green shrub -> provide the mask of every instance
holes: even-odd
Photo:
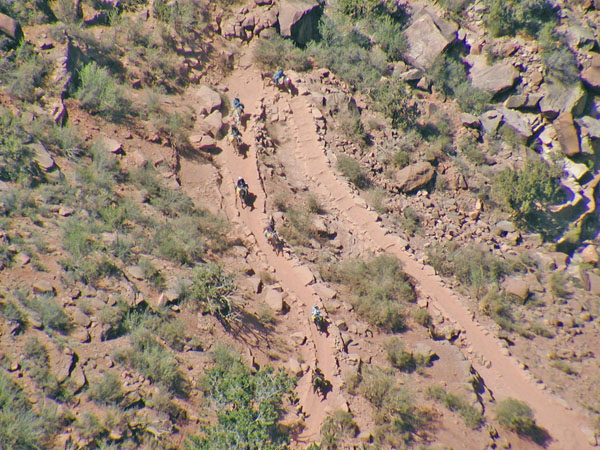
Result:
[[[156,341],[151,332],[144,329],[137,329],[131,336],[131,347],[124,351],[120,351],[115,354],[115,358],[120,362],[128,365],[133,368],[152,381],[163,385],[173,394],[184,397],[188,395],[189,390],[189,386],[187,381],[179,370],[179,364],[173,354]]]
[[[329,273],[323,276],[344,284],[351,296],[350,301],[360,315],[374,325],[381,327],[386,330],[396,332],[405,329],[404,317],[405,303],[415,301],[414,289],[408,277],[402,270],[400,261],[394,257],[386,255],[380,255],[368,261],[354,260],[347,261],[337,266],[332,266]]]
[[[437,2],[443,8],[449,12],[456,14],[460,13],[470,6],[470,5],[475,0],[437,0]]]
[[[412,318],[418,323],[423,326],[427,328],[429,327],[432,321],[432,318],[427,309],[428,308],[419,308],[415,310],[414,310],[412,314]]]
[[[336,410],[328,415],[321,426],[321,450],[334,450],[338,449],[340,444],[343,444],[346,437],[351,438],[355,437],[359,430],[357,425],[354,421],[351,413],[341,410]]]
[[[44,81],[49,72],[49,63],[39,54],[35,52],[30,44],[22,42],[12,55],[1,63],[2,68],[0,78],[7,83],[9,93],[21,100],[31,103],[35,102],[42,94],[39,88],[44,87]]]
[[[467,426],[473,429],[478,429],[483,424],[484,419],[481,413],[473,406],[464,401],[463,399],[453,394],[449,393],[441,386],[431,386],[427,388],[426,393],[428,397],[442,403],[451,411],[457,411],[463,419]]]
[[[475,245],[461,246],[453,242],[443,245],[436,245],[430,248],[428,252],[429,261],[438,274],[445,276],[455,276],[462,283],[472,288],[476,296],[480,297],[486,292],[487,288],[490,284],[498,282],[503,275],[507,273],[508,269],[507,264],[501,259]]]
[[[410,236],[412,236],[416,233],[422,229],[421,218],[419,214],[412,207],[408,206],[402,211],[402,213],[398,219],[398,223],[403,230]]]
[[[42,322],[45,328],[49,328],[61,332],[66,332],[72,326],[69,318],[64,311],[61,305],[54,298],[47,296],[36,296],[35,298],[28,302],[28,306],[40,314]]]
[[[5,302],[0,304],[0,314],[6,321],[11,322],[17,325],[17,328],[15,329],[15,333],[20,333],[24,328],[26,324],[27,320],[26,316],[18,306],[14,303],[10,301]]]
[[[469,160],[476,165],[482,165],[487,163],[487,159],[485,155],[482,151],[481,147],[474,136],[470,134],[463,134],[457,141],[457,150]]]
[[[390,119],[393,127],[408,130],[416,127],[416,123],[419,116],[418,106],[417,103],[410,100],[406,85],[395,79],[389,79],[380,82],[375,85],[370,94],[371,99],[375,110],[380,112]]]
[[[385,346],[388,360],[394,368],[396,368],[403,372],[412,373],[417,367],[417,363],[411,352],[407,352],[404,348],[404,345],[402,341],[399,337],[393,337],[387,340]]]
[[[384,19],[377,21],[374,36],[375,41],[385,53],[390,61],[400,61],[407,48],[407,42],[401,27],[399,24],[389,17],[384,18]]]
[[[534,439],[535,441],[544,440],[544,436],[545,432],[536,425],[534,418],[534,414],[530,407],[525,403],[519,400],[512,398],[506,398],[498,403],[496,410],[496,418],[501,425],[512,431],[524,436]]]
[[[126,98],[121,88],[110,74],[106,68],[98,66],[94,61],[83,67],[79,74],[80,85],[78,89],[75,93],[75,97],[79,100],[83,108],[94,114],[100,114],[107,117],[111,120],[116,121],[120,120],[131,113],[130,103]]]
[[[392,157],[392,163],[396,168],[401,169],[409,165],[410,163],[410,156],[409,154],[406,150],[402,149],[395,152]]]
[[[118,376],[111,372],[107,372],[100,378],[95,379],[91,381],[88,391],[89,398],[97,404],[117,404],[121,402],[124,396],[122,388],[122,384]]]
[[[367,189],[370,185],[370,181],[365,173],[361,167],[359,162],[352,158],[348,156],[344,155],[340,155],[337,160],[337,169],[354,185],[359,189]]]
[[[514,213],[517,218],[529,226],[543,225],[547,217],[544,213],[546,206],[559,202],[562,197],[562,189],[560,183],[560,173],[558,168],[549,166],[544,162],[539,160],[534,162],[528,162],[522,170],[505,169],[494,178],[491,191],[491,198],[506,209]]]
[[[208,263],[193,269],[191,282],[187,289],[186,300],[199,305],[206,312],[226,321],[235,318],[236,312],[236,308],[232,300],[232,296],[236,289],[233,274],[227,274],[223,266],[212,263]]]
[[[557,33],[555,27],[555,23],[548,23],[543,26],[539,33],[538,40],[538,44],[541,50],[542,60],[547,70],[549,79],[555,82],[567,85],[571,83],[577,82],[579,73],[577,66],[576,56],[570,51],[565,38]]]
[[[24,366],[28,371],[30,375],[38,387],[42,389],[47,395],[59,401],[67,401],[72,397],[72,393],[67,388],[67,386],[59,384],[55,377],[50,370],[50,362],[48,353],[46,349],[37,337],[31,337],[25,343],[24,350],[25,362]]]
[[[272,37],[259,39],[254,51],[254,59],[261,68],[265,70],[276,70],[280,68],[289,68],[296,71],[304,71],[310,69],[311,65],[304,51],[294,45],[293,41],[280,37],[278,34]]]
[[[336,114],[336,126],[337,128],[345,138],[357,145],[362,146],[366,145],[368,138],[368,136],[365,130],[360,117],[360,112],[356,109],[349,108]]]
[[[556,15],[553,10],[551,2],[547,0],[509,0],[502,2],[498,2],[494,0],[485,0],[488,7],[487,15],[485,17],[485,22],[488,29],[493,36],[514,36],[520,32],[530,35],[535,36],[545,23],[556,21]]]
[[[220,347],[216,355],[215,367],[206,370],[203,382],[205,394],[213,404],[217,413],[218,421],[213,427],[202,427],[203,436],[192,436],[185,446],[190,450],[227,450],[239,445],[249,449],[282,450],[286,448],[288,439],[285,431],[278,428],[278,420],[281,414],[283,398],[291,394],[295,383],[282,369],[275,371],[268,367],[253,373],[241,363],[239,355]]]
[[[50,444],[49,440],[51,427],[42,416],[38,415],[32,407],[23,389],[12,380],[3,369],[0,369],[0,431],[0,447],[10,449],[36,450],[42,448],[49,448]]]

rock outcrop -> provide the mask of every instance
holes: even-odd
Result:
[[[431,182],[435,174],[435,170],[431,164],[427,162],[420,162],[401,169],[394,177],[395,184],[394,185],[399,192],[409,193],[424,187]]]
[[[519,78],[519,72],[511,65],[505,62],[500,62],[491,66],[486,63],[484,57],[480,56],[475,57],[470,56],[468,60],[472,65],[469,75],[471,80],[472,85],[476,88],[484,90],[489,92],[493,95],[503,92],[512,87]]]
[[[306,44],[310,39],[314,37],[317,30],[317,24],[322,12],[321,6],[317,1],[311,0],[282,0],[279,7],[279,15],[280,32],[281,36],[291,38],[297,43],[301,45]]]
[[[16,43],[24,37],[22,29],[19,23],[15,20],[8,16],[4,14],[0,13],[0,32],[5,35],[12,39]]]
[[[414,22],[406,29],[405,33],[408,49],[404,56],[409,63],[415,67],[422,70],[430,69],[440,55],[445,49],[454,39],[446,37],[429,14],[424,14]]]

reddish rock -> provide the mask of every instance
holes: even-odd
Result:
[[[573,156],[579,154],[581,150],[579,137],[573,121],[573,117],[571,113],[567,112],[563,112],[554,123],[554,127],[563,153],[567,156]]]
[[[431,68],[439,56],[444,50],[453,40],[446,37],[429,14],[424,14],[416,20],[406,29],[405,34],[408,46],[408,49],[404,55],[407,61],[413,66],[422,70],[426,70]]]
[[[424,187],[434,178],[435,171],[432,165],[426,161],[407,166],[395,174],[395,186],[398,191],[408,193]]]
[[[17,21],[6,15],[0,13],[0,32],[6,35],[12,39],[18,41],[23,38],[23,33],[20,25]]]

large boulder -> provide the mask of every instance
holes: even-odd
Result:
[[[450,43],[452,43],[456,37],[456,33],[452,36],[445,36],[430,14],[424,14],[416,20],[406,29],[405,33],[408,49],[404,56],[406,60],[412,65],[422,70],[427,70],[431,68],[438,57]]]
[[[47,172],[51,170],[55,167],[55,162],[50,154],[46,149],[41,143],[33,143],[28,146],[31,150],[33,155],[34,160],[43,171]]]
[[[540,123],[538,115],[522,113],[508,108],[501,107],[497,109],[502,114],[504,123],[515,131],[518,135],[524,139],[528,139],[533,135],[534,131]]]
[[[8,16],[4,14],[0,13],[0,32],[15,41],[20,41],[23,37],[23,33],[20,24],[15,20]]]
[[[467,61],[472,65],[469,74],[473,87],[487,91],[494,95],[498,94],[511,88],[519,78],[519,72],[511,65],[505,62],[500,62],[491,66],[486,63],[484,56],[475,56],[471,55]]]
[[[564,112],[569,112],[575,117],[581,116],[585,110],[587,99],[587,94],[580,82],[578,82],[567,85],[555,80],[548,80],[542,86],[543,98],[540,100],[539,105],[540,110],[544,116],[550,119],[554,119],[560,114]]]
[[[322,12],[321,4],[314,0],[282,0],[279,7],[279,15],[280,32],[281,36],[291,38],[297,43],[302,45],[307,43],[316,35],[318,22]]]
[[[205,118],[200,124],[200,128],[206,133],[215,139],[219,134],[223,127],[223,119],[222,115],[220,111],[214,111]]]
[[[196,97],[198,101],[197,106],[197,112],[203,115],[210,114],[216,110],[220,109],[222,102],[221,96],[216,91],[205,85],[201,85],[196,92]]]
[[[568,111],[560,115],[553,123],[561,149],[564,155],[569,156],[573,156],[580,153],[581,150],[579,137],[573,121],[573,116]]]
[[[395,180],[395,188],[400,192],[408,193],[424,187],[432,180],[435,174],[435,170],[431,164],[427,162],[420,162],[406,167],[397,172],[394,178]]]

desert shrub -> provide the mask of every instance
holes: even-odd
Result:
[[[501,292],[496,289],[490,289],[488,293],[482,298],[479,305],[481,312],[489,316],[503,329],[507,331],[514,331],[518,328],[513,316],[513,298],[509,297],[505,292]]]
[[[69,317],[67,316],[62,307],[54,298],[47,296],[37,296],[28,302],[28,306],[40,314],[42,322],[45,328],[49,328],[58,331],[63,332],[68,331],[71,325]]]
[[[50,22],[55,19],[54,14],[49,6],[49,0],[0,0],[0,12],[1,12],[13,18],[22,24],[29,24],[27,25],[40,24]]]
[[[0,431],[0,447],[10,449],[35,450],[41,448],[47,448],[51,444],[47,440],[50,436],[49,430],[51,429],[45,419],[34,410],[23,389],[10,378],[3,369],[0,369]]]
[[[260,67],[266,70],[276,70],[280,68],[289,68],[296,71],[304,71],[310,69],[311,65],[306,55],[303,50],[295,46],[291,40],[285,39],[277,35],[272,37],[259,39],[258,43],[254,51],[254,59]]]
[[[451,52],[438,58],[429,73],[431,79],[435,86],[447,95],[456,99],[461,109],[466,112],[478,114],[483,112],[491,99],[489,94],[472,86],[469,80],[466,67],[456,52]]]
[[[24,351],[25,360],[24,365],[31,377],[39,388],[47,395],[59,401],[67,401],[71,398],[72,394],[65,385],[60,385],[50,370],[50,362],[48,353],[46,349],[37,337],[31,337],[25,342]]]
[[[3,150],[0,153],[0,180],[5,181],[19,181],[28,186],[32,186],[46,179],[35,161],[33,150],[27,144],[31,143],[31,138],[27,132],[23,127],[19,119],[13,115],[11,111],[4,108],[0,108],[0,146]]]
[[[162,114],[155,115],[152,121],[157,131],[162,138],[168,142],[170,146],[180,152],[191,151],[191,145],[188,136],[193,124],[192,116],[189,114],[184,114],[177,112],[168,115]]]
[[[432,317],[431,316],[426,308],[419,308],[415,310],[414,310],[412,314],[412,318],[418,323],[423,326],[427,328],[429,327],[432,321]]]
[[[7,322],[11,322],[17,325],[17,328],[15,329],[15,333],[18,333],[23,330],[27,322],[27,319],[25,315],[22,311],[15,303],[10,301],[5,302],[0,304],[0,314]]]
[[[476,139],[473,135],[469,134],[464,134],[456,141],[457,150],[469,160],[473,163],[477,165],[481,165],[486,164],[487,160],[485,155],[482,151],[481,147]]]
[[[35,52],[30,44],[23,42],[13,53],[0,64],[0,79],[6,83],[11,94],[21,100],[31,103],[35,102],[41,95],[40,88],[44,86],[45,79],[48,74],[50,65],[43,56]]]
[[[577,81],[579,72],[575,55],[571,52],[564,37],[556,32],[555,23],[548,23],[541,28],[538,38],[538,44],[541,50],[542,60],[548,72],[549,78],[562,83],[568,84]]]
[[[108,432],[99,419],[95,414],[86,411],[76,423],[76,427],[83,438],[87,439],[93,442],[100,438]]]
[[[535,423],[534,414],[532,410],[525,402],[512,398],[506,398],[498,403],[496,410],[496,418],[500,424],[508,429],[521,435],[529,437],[535,440],[539,439],[543,432]]]
[[[396,167],[396,168],[401,169],[409,165],[410,163],[410,157],[409,153],[405,150],[404,149],[400,149],[394,153],[391,159],[392,164]]]
[[[378,19],[388,17],[397,17],[403,12],[397,2],[389,0],[337,0],[335,3],[335,7],[344,14],[349,16],[354,19],[363,19],[367,18],[372,19]]]
[[[368,136],[365,130],[360,117],[360,112],[356,109],[349,108],[339,112],[336,116],[336,126],[343,136],[347,138],[350,141],[360,146],[365,146],[368,140]]]
[[[370,181],[365,173],[361,167],[359,162],[352,158],[348,156],[344,155],[340,155],[337,160],[337,167],[344,176],[355,186],[360,189],[365,189],[369,187]]]
[[[455,276],[462,283],[472,288],[476,296],[480,296],[484,294],[488,285],[499,281],[502,276],[507,272],[508,268],[506,263],[501,259],[475,245],[459,246],[457,243],[451,242],[445,245],[438,244],[430,248],[428,252],[429,261],[436,271],[438,273],[444,276]]]
[[[283,239],[290,244],[302,246],[310,246],[311,244],[310,240],[316,238],[317,236],[312,227],[312,214],[307,208],[297,207],[287,207],[285,213],[286,222],[280,230]]]
[[[554,11],[551,2],[547,0],[510,0],[503,2],[497,2],[493,0],[486,0],[488,10],[484,19],[488,29],[493,36],[514,36],[520,32],[534,36],[538,33],[543,24],[556,21],[556,15]]]
[[[346,437],[351,438],[355,437],[358,432],[358,427],[350,413],[343,410],[336,410],[328,415],[321,426],[321,450],[334,450],[338,449],[340,444],[344,445],[344,440]]]
[[[281,450],[287,448],[287,434],[278,428],[278,420],[281,414],[284,396],[290,395],[295,384],[283,370],[276,371],[268,367],[253,373],[242,363],[240,357],[227,349],[219,348],[215,356],[215,366],[206,370],[203,382],[205,393],[216,409],[219,421],[212,427],[202,427],[203,436],[192,436],[185,446],[191,450],[227,450],[237,445],[250,449]]]
[[[442,404],[451,411],[458,412],[467,426],[473,429],[478,429],[483,424],[484,419],[481,413],[474,407],[458,396],[447,392],[442,386],[429,386],[426,391],[426,395],[430,398]]]
[[[116,352],[115,355],[116,360],[133,368],[152,381],[161,384],[168,390],[175,395],[183,397],[187,396],[189,389],[188,383],[179,369],[179,364],[174,355],[158,342],[156,341],[151,332],[143,328],[139,328],[131,334],[131,347],[126,350]]]
[[[415,127],[417,119],[419,115],[417,103],[410,100],[406,85],[395,79],[390,79],[382,81],[375,85],[370,95],[375,110],[380,112],[390,119],[393,127],[407,130]]]
[[[397,61],[401,59],[403,54],[407,49],[407,42],[400,24],[389,17],[385,17],[384,19],[377,21],[374,36],[375,41],[385,53],[390,61]]]
[[[324,275],[335,281],[343,283],[351,295],[350,300],[358,313],[374,325],[379,326],[388,331],[401,331],[405,328],[404,317],[405,302],[412,302],[416,299],[414,289],[408,277],[402,270],[400,261],[394,257],[386,255],[380,255],[368,261],[356,260],[350,260],[331,268],[330,273]]]
[[[396,368],[403,372],[412,373],[417,367],[417,363],[411,352],[407,352],[402,341],[399,337],[393,337],[386,341],[385,347],[388,360],[394,368]]]
[[[111,372],[106,372],[102,376],[91,381],[88,391],[89,398],[96,403],[103,405],[104,404],[116,404],[120,403],[124,396],[122,388],[122,384],[118,376]]]
[[[75,93],[75,97],[79,100],[83,108],[94,114],[100,114],[114,121],[120,120],[131,113],[131,109],[129,101],[126,97],[122,89],[106,68],[98,66],[95,62],[91,62],[82,68],[79,74],[80,85]]]
[[[562,189],[560,183],[560,172],[558,168],[550,166],[543,161],[539,160],[534,162],[528,162],[522,170],[505,169],[494,178],[491,191],[491,198],[507,210],[515,214],[516,218],[529,227],[544,226],[547,216],[544,212],[546,207],[559,201],[562,197]]]
[[[236,308],[233,303],[232,296],[236,289],[233,275],[226,273],[224,267],[220,265],[212,263],[208,263],[194,269],[192,273],[192,277],[186,291],[186,300],[190,303],[199,305],[202,310],[223,320],[231,320],[235,318],[236,312]]]
[[[579,375],[579,372],[570,364],[565,361],[561,360],[550,361],[550,366],[555,368],[568,375],[575,376]]]
[[[421,221],[421,217],[411,206],[407,206],[402,212],[398,218],[397,221],[401,228],[410,236],[412,236],[416,233],[422,229]]]
[[[457,14],[463,12],[474,0],[437,0],[437,2],[440,6],[449,12]]]

